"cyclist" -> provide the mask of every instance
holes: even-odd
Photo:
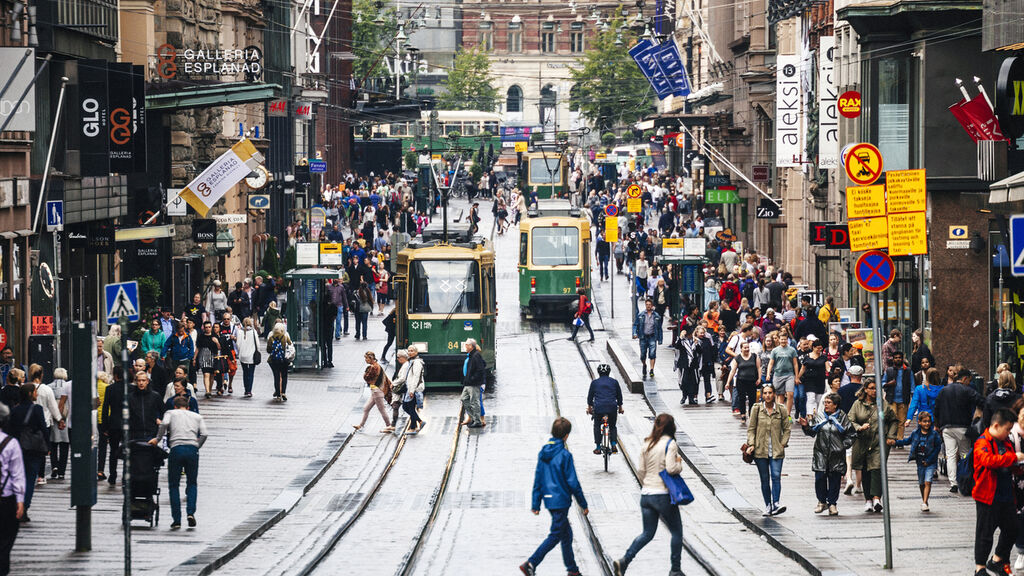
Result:
[[[595,448],[594,454],[601,455],[603,417],[608,416],[609,436],[613,453],[617,452],[617,434],[616,425],[617,413],[623,413],[623,399],[619,382],[609,376],[612,368],[607,364],[600,364],[597,369],[599,377],[591,382],[587,398],[587,413],[593,415]]]

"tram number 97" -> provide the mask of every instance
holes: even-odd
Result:
[[[563,288],[562,289],[562,293],[565,294],[569,294],[574,293],[574,292],[573,288],[569,287],[565,287]]]

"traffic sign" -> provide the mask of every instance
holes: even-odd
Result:
[[[138,321],[140,317],[139,295],[137,282],[132,281],[105,285],[106,317],[108,324],[116,324],[123,317],[132,322]]]
[[[270,199],[270,194],[250,194],[248,197],[248,210],[264,210],[269,209]]]
[[[846,188],[847,219],[866,218],[886,215],[885,186],[881,185],[871,185],[873,186],[850,187]]]
[[[850,241],[850,249],[855,252],[866,250],[875,250],[888,248],[888,224],[885,216],[848,221],[848,225]]]
[[[883,170],[883,162],[881,153],[876,147],[868,143],[860,143],[851,148],[844,161],[846,172],[849,179],[856,184],[866,186],[876,182]]]
[[[928,254],[927,233],[927,222],[926,213],[922,211],[888,215],[888,248],[890,256],[923,255]]]
[[[59,200],[57,201],[47,201],[46,206],[46,223],[48,231],[63,231],[64,217],[64,202]]]
[[[514,151],[517,153],[524,152],[528,152],[528,142],[524,141],[518,141],[514,143]]]
[[[7,335],[6,330],[2,327],[0,327],[0,349],[3,349],[7,344]]]
[[[616,217],[618,214],[618,207],[614,204],[608,204],[605,208],[605,215],[608,217]]]
[[[887,208],[889,213],[925,212],[927,208],[926,179],[926,169],[916,169],[914,170],[890,170],[886,174]]]
[[[642,200],[639,198],[627,198],[627,213],[640,213],[642,209]]]
[[[877,293],[887,290],[893,283],[896,271],[894,263],[886,253],[876,250],[863,253],[858,259],[855,266],[855,274],[859,285],[868,292]]]
[[[619,229],[618,224],[618,216],[609,216],[605,218],[605,242],[617,242]]]
[[[1010,232],[1011,254],[1012,259],[1011,272],[1013,276],[1024,276],[1024,215],[1015,215],[1010,217]]]
[[[310,159],[308,165],[310,173],[324,173],[327,171],[326,162],[325,160]]]
[[[642,194],[642,190],[640,186],[636,184],[631,184],[627,189],[627,194],[629,198],[640,198],[641,194]]]

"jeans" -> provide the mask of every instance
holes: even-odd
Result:
[[[475,385],[469,385],[464,387],[461,396],[461,401],[467,417],[469,417],[471,424],[482,424],[480,409],[480,387]]]
[[[119,425],[116,430],[108,430],[107,441],[110,449],[109,460],[109,466],[108,481],[113,484],[119,472],[119,461],[122,438],[122,430]]]
[[[595,412],[593,416],[593,423],[594,441],[596,446],[601,446],[603,441],[602,429],[603,423],[603,417],[607,416],[608,420],[610,442],[613,446],[617,444],[617,430],[616,426],[617,418],[617,414],[614,410],[609,412]]]
[[[760,477],[762,496],[766,506],[770,506],[774,503],[778,503],[780,498],[781,486],[781,472],[784,459],[766,458],[755,458],[755,463],[757,467]]]
[[[796,414],[799,417],[806,416],[807,398],[805,391],[805,386],[802,384],[796,384],[794,387],[794,406]]]
[[[255,368],[255,364],[249,363],[241,363],[243,378],[244,394],[251,394],[253,385]]]
[[[645,337],[643,336],[639,337],[640,355],[642,364],[646,365],[647,358],[654,360],[656,357],[657,340],[653,335],[650,337]]]
[[[672,505],[668,494],[641,495],[641,509],[643,529],[642,533],[635,538],[625,554],[624,559],[627,565],[632,561],[642,548],[652,540],[657,530],[659,518],[664,521],[671,533],[670,555],[671,565],[671,570],[676,571],[680,570],[680,565],[682,542],[682,524],[678,505]]]
[[[366,339],[367,335],[367,328],[369,312],[357,312],[356,316],[355,337]]]
[[[197,482],[199,458],[198,448],[190,445],[179,445],[171,448],[168,458],[168,476],[170,505],[173,523],[181,523],[180,486],[181,476],[183,469],[186,477],[186,514],[190,516],[195,514],[197,497]]]
[[[818,502],[825,503],[829,505],[836,505],[842,483],[842,475],[838,473],[815,471],[815,491]]]
[[[410,421],[410,428],[415,429],[422,424],[422,420],[419,416],[416,410],[416,404],[415,397],[410,401],[406,395],[405,401],[401,405],[404,411],[409,415]]]
[[[348,334],[349,330],[349,321],[347,308],[343,306],[338,306],[338,311],[335,324],[335,338],[340,338],[342,333]]]
[[[609,275],[609,259],[607,256],[599,257],[599,273],[601,279],[607,279]]]
[[[590,325],[589,314],[584,314],[579,317],[583,319],[583,326],[585,326],[588,331],[590,335],[590,339],[593,340],[594,338],[594,334],[592,329]],[[575,339],[575,338],[580,327],[573,322],[572,331],[570,338]]]
[[[272,371],[274,380],[274,397],[278,397],[286,393],[288,374],[288,367],[287,363],[281,364],[274,362],[268,362]]]
[[[547,554],[557,545],[561,544],[562,557],[567,571],[577,571],[578,567],[575,561],[572,546],[573,535],[568,517],[568,509],[549,510],[551,517],[551,525],[549,534],[529,559],[530,564],[535,567],[539,565]]]
[[[24,501],[24,506],[27,511],[30,507],[35,488],[37,476],[41,466],[43,466],[45,461],[45,454],[33,454],[22,452],[25,482]]]
[[[965,455],[970,448],[970,441],[965,438],[966,427],[957,427],[947,426],[942,429],[942,436],[944,443],[947,462],[947,473],[952,486],[956,486],[956,473],[958,461],[961,455]]]
[[[1012,503],[1002,503],[994,502],[990,505],[976,501],[976,524],[974,554],[976,564],[985,565],[992,547],[994,531],[997,527],[1001,531],[995,548],[994,555],[1005,561],[1010,560],[1009,556],[1017,534],[1017,523],[1015,507]]]
[[[65,475],[68,459],[70,443],[66,442],[51,442],[51,448],[50,457],[52,472],[61,476]]]

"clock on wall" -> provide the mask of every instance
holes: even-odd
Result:
[[[253,173],[248,176],[245,181],[249,188],[256,190],[264,188],[270,179],[270,175],[266,168],[261,165],[256,168]]]

